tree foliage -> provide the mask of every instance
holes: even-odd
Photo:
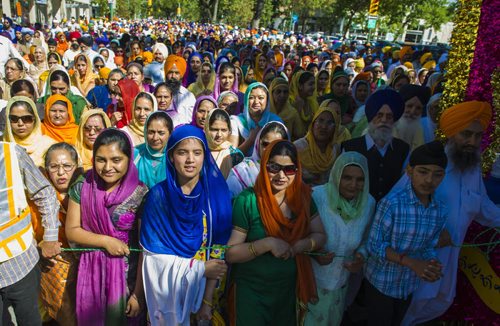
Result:
[[[299,24],[305,28],[309,22],[314,22],[324,31],[332,31],[338,27],[343,18],[343,29],[341,33],[345,34],[354,24],[366,25],[370,0],[199,0],[195,1],[187,0],[154,0],[152,8],[147,8],[147,1],[141,0],[116,0],[115,16],[127,18],[144,17],[151,15],[157,18],[175,18],[179,2],[181,6],[181,15],[183,19],[196,21],[217,23],[222,22],[243,27],[271,27],[275,19],[286,22],[285,26],[289,27],[292,13],[299,15]],[[454,3],[447,0],[381,0],[379,10],[379,30],[389,31],[398,35],[411,26],[422,25],[426,28],[431,27],[437,29],[449,20],[454,10]],[[101,6],[101,12],[107,14],[107,0],[92,0]]]

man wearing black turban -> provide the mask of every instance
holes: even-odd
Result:
[[[372,259],[367,261],[365,273],[366,280],[365,287],[367,314],[369,318],[368,325],[400,325],[408,309],[413,294],[422,282],[436,282],[441,278],[443,266],[439,260],[435,247],[438,243],[447,218],[447,209],[445,202],[435,198],[434,193],[444,178],[447,160],[443,145],[438,140],[415,148],[410,157],[410,162],[407,172],[410,181],[402,189],[394,190],[379,202],[366,247]]]
[[[368,132],[366,135],[343,142],[342,147],[344,151],[355,151],[364,155],[368,159],[369,175],[369,182],[370,194],[378,201],[386,195],[402,175],[404,166],[407,160],[409,151],[409,145],[403,141],[392,136],[394,123],[402,116],[404,108],[404,102],[400,95],[395,91],[391,89],[383,89],[375,92],[368,98],[365,107],[365,113],[369,123]]]
[[[422,114],[430,97],[430,89],[424,86],[414,85],[409,84],[402,87],[399,92],[405,103],[404,108],[404,112],[400,120],[395,123],[395,136],[407,142],[410,146],[410,151],[423,144],[424,142],[424,137],[423,126],[421,120]]]

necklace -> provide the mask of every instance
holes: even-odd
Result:
[[[283,198],[279,204],[278,206],[281,207],[285,201],[286,200],[286,196],[287,195],[283,196]]]

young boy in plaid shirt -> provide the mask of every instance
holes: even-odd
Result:
[[[417,288],[421,280],[431,282],[438,280],[441,276],[442,266],[436,258],[435,248],[438,243],[439,237],[444,227],[447,215],[445,205],[433,197],[434,192],[444,178],[447,161],[443,146],[440,142],[436,141],[417,147],[411,154],[407,171],[409,182],[402,189],[394,190],[379,202],[370,234],[367,247],[370,256],[367,262],[365,274],[367,281],[366,298],[368,310],[368,325],[400,325],[411,301],[411,295]]]

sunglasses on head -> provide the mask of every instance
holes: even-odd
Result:
[[[277,163],[269,162],[271,163],[267,163],[266,168],[267,172],[269,173],[276,174],[280,172],[281,171],[283,171],[285,175],[289,176],[294,175],[297,173],[297,168],[295,164],[289,165],[281,165]]]
[[[23,123],[33,123],[34,121],[34,116],[32,115],[17,116],[15,115],[9,115],[9,119],[11,123],[18,123],[19,120],[22,120]]]

